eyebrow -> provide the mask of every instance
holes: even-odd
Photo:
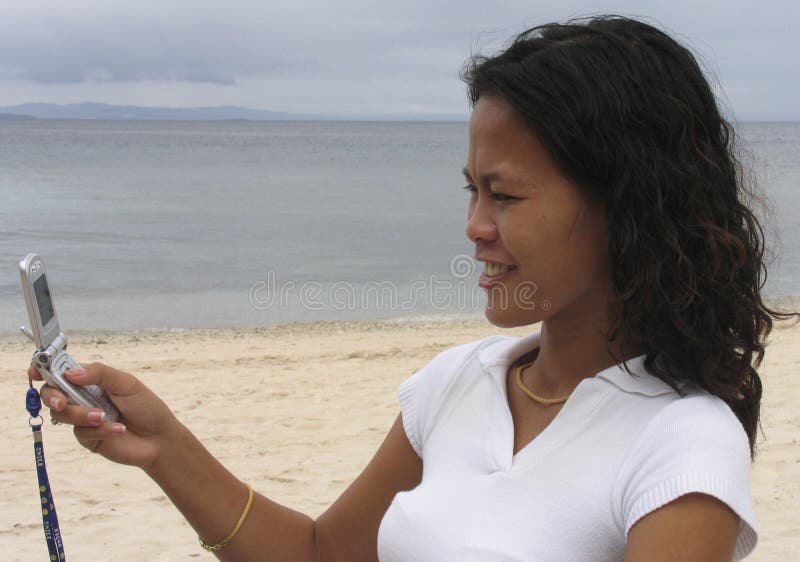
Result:
[[[481,183],[485,185],[490,185],[494,182],[499,181],[503,179],[498,173],[494,173],[484,175],[479,178]],[[473,178],[469,173],[466,167],[462,168],[462,173],[467,181],[474,182]]]

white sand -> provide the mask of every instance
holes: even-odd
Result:
[[[273,328],[152,334],[83,334],[72,337],[70,351],[79,362],[101,361],[136,374],[170,404],[179,416],[228,467],[259,491],[284,504],[316,517],[336,498],[368,462],[399,411],[396,396],[396,385],[443,349],[501,331],[483,321],[449,320],[442,322],[369,322],[292,324]],[[45,449],[68,560],[168,561],[215,558],[200,548],[192,530],[157,487],[137,469],[112,464],[76,445],[68,427],[45,425]],[[775,329],[761,373],[765,388],[762,421],[765,434],[753,472],[754,493],[761,541],[751,560],[766,561],[800,559],[800,447],[797,442],[800,425],[800,328],[782,329]],[[0,474],[3,495],[0,519],[1,559],[11,561],[46,560],[30,431],[24,406],[25,372],[33,349],[22,339],[0,343],[0,403],[5,405],[0,446],[5,456]],[[522,329],[502,331],[509,334],[524,334]]]

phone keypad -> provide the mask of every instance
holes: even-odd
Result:
[[[63,381],[67,384],[90,405],[101,409],[106,412],[107,419],[111,421],[121,421],[121,415],[106,393],[99,387],[95,385],[82,386],[78,386],[70,384],[63,375],[67,371],[74,368],[78,368],[81,366],[69,356],[66,352],[62,351],[57,354],[51,363],[50,369],[56,379]]]

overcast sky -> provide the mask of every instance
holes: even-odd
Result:
[[[492,52],[517,32],[534,25],[582,15],[612,12],[647,18],[691,46],[725,91],[727,110],[740,120],[800,120],[800,33],[796,30],[800,14],[799,0],[610,0],[603,2],[579,0],[440,0],[231,0],[225,1],[189,0],[2,0],[0,22],[0,106],[32,102],[71,103],[86,101],[147,106],[186,107],[232,105],[287,112],[329,114],[468,114],[468,108],[457,71],[473,51]]]

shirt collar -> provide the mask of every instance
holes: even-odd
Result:
[[[522,337],[510,337],[502,336],[491,339],[485,347],[478,352],[478,358],[484,369],[488,373],[504,388],[506,372],[513,362],[522,355],[534,349],[539,345],[540,330]],[[625,392],[654,396],[675,392],[667,383],[647,371],[644,366],[645,354],[627,360],[628,374],[621,363],[607,368],[599,372],[595,376],[606,380]]]

